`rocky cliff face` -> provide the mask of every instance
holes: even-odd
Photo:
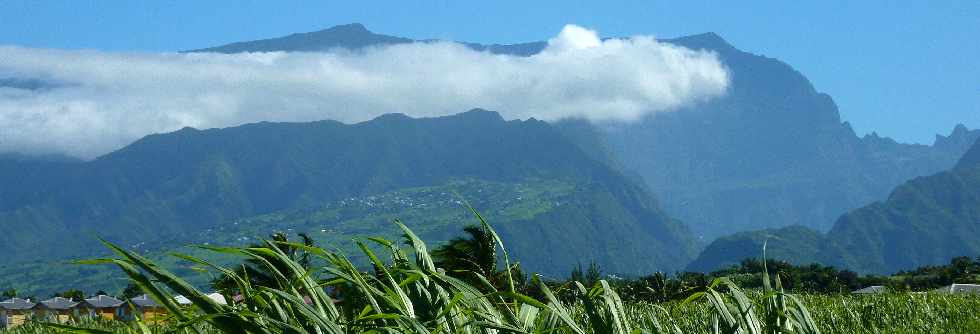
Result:
[[[685,47],[715,51],[731,72],[732,83],[726,96],[670,113],[657,114],[634,124],[606,126],[606,134],[615,154],[627,168],[638,172],[658,194],[667,210],[687,223],[705,240],[740,231],[798,224],[826,232],[839,214],[885,197],[891,189],[909,179],[948,169],[980,134],[960,126],[949,136],[938,136],[934,146],[904,144],[873,134],[859,138],[847,122],[842,122],[837,107],[830,96],[817,91],[804,76],[782,61],[737,50],[713,33],[667,40]]]

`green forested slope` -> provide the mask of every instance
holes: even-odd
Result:
[[[763,255],[763,248],[765,244],[765,255],[767,259],[772,259],[788,261],[795,264],[807,264],[821,262],[818,256],[825,241],[825,236],[819,232],[802,226],[789,226],[783,228],[741,232],[732,235],[719,238],[712,242],[700,253],[698,257],[687,266],[686,270],[696,272],[709,272],[739,264],[742,260],[750,258],[761,259]]]
[[[24,262],[92,256],[103,250],[95,236],[149,252],[199,241],[206,231],[250,223],[241,219],[276,214],[288,215],[293,231],[347,223],[357,235],[374,229],[381,220],[432,216],[425,224],[442,224],[435,240],[459,232],[459,225],[445,225],[444,214],[408,209],[389,212],[366,210],[344,218],[313,219],[300,214],[339,201],[436,186],[443,192],[459,191],[463,198],[476,202],[491,200],[483,192],[500,193],[525,183],[537,189],[539,205],[528,207],[497,202],[481,206],[492,211],[499,206],[514,212],[493,222],[512,242],[508,247],[532,270],[560,276],[579,261],[597,260],[611,272],[634,273],[679,269],[694,256],[695,243],[684,226],[664,215],[645,186],[632,182],[595,155],[586,153],[588,140],[575,140],[543,121],[506,121],[494,112],[476,110],[453,116],[418,120],[395,114],[352,125],[329,121],[306,123],[260,123],[231,128],[206,130],[184,129],[173,133],[149,136],[118,151],[88,162],[65,162],[33,168],[9,158],[0,164],[6,179],[19,180],[1,192],[0,227],[9,233],[0,234],[0,249],[9,255],[2,262],[9,268]],[[254,238],[273,232],[259,224],[257,229],[226,229],[228,234]],[[457,183],[485,185],[453,190]],[[457,206],[454,214],[468,213]],[[376,219],[358,224],[359,219]]]
[[[786,233],[787,230],[745,232],[721,238],[710,244],[688,268],[693,270],[706,271],[720,268],[746,257],[757,257],[761,250],[761,241],[770,235],[770,250],[777,244],[793,251],[771,251],[771,257],[801,264],[820,262],[865,273],[890,273],[922,266],[944,264],[951,258],[961,256],[975,257],[980,255],[980,142],[965,154],[954,169],[929,176],[916,178],[896,187],[886,200],[870,204],[842,215],[827,234],[820,235],[812,231],[804,233]]]
[[[819,91],[804,74],[780,60],[739,50],[717,35],[709,33],[666,41],[690,48],[715,52],[728,69],[732,78],[727,95],[674,112],[656,114],[634,123],[611,127],[606,132],[613,151],[626,167],[639,172],[659,196],[665,209],[688,224],[696,234],[707,242],[717,237],[741,231],[775,228],[791,225],[801,225],[823,232],[829,230],[838,216],[872,202],[884,199],[893,188],[914,177],[929,175],[951,168],[965,151],[980,135],[980,131],[957,126],[949,136],[938,136],[934,145],[904,144],[876,134],[859,136],[841,116],[832,97]]]
[[[662,41],[689,48],[714,52],[729,70],[732,80],[727,95],[668,113],[659,113],[630,124],[611,124],[604,132],[608,155],[620,161],[627,171],[642,177],[657,194],[666,210],[688,224],[706,243],[717,237],[741,231],[800,225],[826,232],[840,214],[886,197],[891,189],[914,177],[933,174],[948,169],[980,135],[980,131],[957,126],[949,136],[937,136],[934,145],[903,144],[876,134],[860,136],[842,119],[832,98],[818,91],[804,75],[780,60],[740,50],[713,32]],[[337,48],[357,50],[366,47],[412,42],[416,40],[374,33],[359,24],[348,24],[317,31],[261,40],[241,42],[197,50],[203,52],[324,51]],[[534,55],[547,46],[545,41],[508,45],[463,43],[476,50],[523,56]]]
[[[955,256],[980,256],[980,156],[979,144],[974,146],[951,171],[912,180],[895,189],[886,201],[871,204],[842,216],[828,234],[830,245],[823,256],[830,263],[869,272],[891,272],[925,265],[942,263]]]

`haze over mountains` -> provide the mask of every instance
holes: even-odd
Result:
[[[889,272],[942,262],[956,256],[975,256],[980,254],[980,162],[980,141],[960,161],[953,169],[933,175],[913,179],[896,188],[885,201],[877,202],[850,212],[840,218],[828,233],[830,247],[823,256],[828,263],[869,272]]]
[[[688,269],[709,269],[740,255],[756,256],[765,234],[779,234],[803,247],[774,244],[770,249],[778,256],[804,261],[823,261],[878,273],[915,264],[945,262],[951,256],[980,254],[971,240],[980,240],[978,231],[959,223],[977,217],[967,200],[975,198],[971,167],[978,148],[964,155],[980,134],[961,125],[931,145],[903,144],[874,134],[860,137],[841,118],[831,97],[816,90],[804,76],[783,62],[739,50],[714,33],[659,41],[684,48],[678,53],[720,61],[727,77],[723,95],[686,99],[663,112],[645,112],[613,121],[600,119],[506,120],[499,114],[479,109],[446,117],[414,118],[395,113],[351,125],[332,120],[286,123],[258,123],[219,129],[192,129],[147,136],[117,151],[85,162],[53,155],[40,159],[11,154],[0,154],[0,220],[0,249],[10,256],[0,264],[95,254],[102,248],[89,236],[98,235],[150,252],[192,242],[243,242],[275,230],[318,232],[322,242],[341,243],[353,235],[394,233],[385,222],[400,217],[430,241],[448,240],[467,220],[466,212],[452,191],[486,211],[514,254],[528,270],[562,276],[582,259],[597,260],[608,273],[640,274],[684,269],[702,246],[721,236],[744,232],[715,241]],[[313,32],[189,51],[219,53],[348,51],[351,57],[372,47],[408,44],[415,40],[372,33],[359,24],[351,24]],[[954,232],[966,240],[912,259],[897,260],[891,251],[904,233],[923,233],[937,223],[945,227],[928,242],[940,241]],[[516,57],[536,56],[553,44],[544,41],[509,45],[462,44],[472,50]],[[0,85],[25,90],[44,90],[55,82],[0,78]],[[938,204],[945,188],[957,202],[952,207]],[[345,103],[310,106],[311,110],[336,108],[342,114]],[[831,249],[823,232],[842,235]],[[503,115],[532,115],[532,110],[504,111]],[[784,228],[777,231],[747,232],[763,228]],[[951,172],[904,182],[954,168]],[[902,223],[912,218],[921,225]]]
[[[893,187],[913,177],[931,174],[950,168],[980,134],[958,125],[948,137],[938,136],[933,146],[898,143],[874,134],[859,138],[848,123],[843,122],[831,97],[818,92],[804,76],[782,61],[737,50],[716,34],[707,33],[662,41],[695,50],[707,50],[715,53],[728,70],[732,81],[725,95],[686,107],[676,112],[653,114],[637,122],[613,123],[602,127],[606,140],[614,154],[628,170],[639,173],[659,196],[667,211],[684,221],[705,241],[738,231],[797,224],[823,231],[829,229],[836,217],[846,211],[885,197]],[[372,33],[360,25],[352,24],[314,32],[258,41],[235,43],[196,51],[232,53],[270,51],[318,51],[412,42],[408,39]],[[471,48],[502,54],[527,56],[541,52],[547,45],[546,41],[510,45],[483,45],[468,43]]]
[[[370,121],[349,125],[333,121],[306,123],[257,123],[234,128],[206,130],[184,129],[173,133],[149,136],[120,150],[90,162],[45,162],[0,160],[3,188],[0,192],[0,227],[9,232],[0,236],[0,249],[10,256],[5,263],[95,255],[103,249],[93,235],[152,251],[194,242],[217,242],[235,235],[251,239],[278,230],[312,233],[329,230],[333,233],[316,233],[315,238],[340,244],[360,231],[398,238],[390,219],[401,218],[430,241],[446,240],[474,220],[460,201],[468,200],[485,210],[507,240],[514,257],[533,270],[558,277],[584,259],[595,259],[612,272],[637,273],[680,268],[695,255],[695,245],[686,227],[662,213],[646,187],[635,183],[588,154],[551,125],[541,121],[504,121],[496,112],[473,110],[459,115],[418,120],[399,114],[386,115]],[[364,208],[358,215],[321,212],[335,217],[323,220],[311,214],[287,227],[263,231],[252,223],[241,223],[241,219],[275,213],[308,212],[329,203],[351,202],[360,197],[378,208]],[[397,193],[399,209],[383,209],[376,196],[425,187],[438,187],[439,201]],[[443,223],[411,220],[419,212],[432,212],[449,200],[451,213]],[[346,227],[343,222],[371,217],[357,226]],[[223,231],[205,239],[197,236],[219,229]],[[269,217],[257,220],[270,224]],[[640,264],[629,259],[644,258]],[[466,186],[478,182],[482,187]]]
[[[918,267],[943,263],[956,256],[975,256],[980,253],[980,141],[977,142],[952,169],[932,175],[913,179],[904,183],[893,190],[886,200],[875,202],[842,215],[826,235],[803,227],[794,227],[741,233],[719,239],[710,244],[687,269],[698,271],[711,271],[737,263],[740,259],[760,257],[763,242],[768,240],[767,257],[803,264],[818,262],[850,269],[858,272],[886,274]]]

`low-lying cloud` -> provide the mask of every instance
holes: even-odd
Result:
[[[325,53],[246,53],[242,54],[116,53],[93,51],[73,51],[0,46],[0,78],[12,82],[47,82],[51,85],[0,85],[0,152],[60,153],[87,159],[115,150],[147,134],[172,131],[187,126],[198,128],[224,127],[259,121],[305,121],[332,119],[347,122],[364,121],[385,113],[399,112],[418,117],[453,114],[477,107],[499,111],[506,118],[555,120],[575,116],[596,121],[631,121],[649,113],[669,111],[686,104],[724,94],[729,80],[727,71],[714,54],[658,42],[644,35],[623,39],[600,40],[595,32],[570,24],[539,54],[523,57],[476,52],[458,43],[434,42],[393,45],[354,52],[341,50]]]

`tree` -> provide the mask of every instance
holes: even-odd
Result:
[[[129,283],[124,289],[121,294],[123,298],[130,299],[128,298],[133,298],[141,295],[144,294],[143,290],[137,285],[133,283]]]
[[[587,270],[583,271],[581,263],[578,263],[576,267],[571,272],[569,280],[571,282],[577,282],[581,283],[587,287],[590,287],[597,283],[602,277],[601,269],[597,262],[591,260]]]
[[[973,262],[971,258],[964,256],[960,257],[956,257],[951,259],[949,267],[949,275],[951,280],[959,282],[967,279],[970,275],[976,273],[974,268],[976,264]]]
[[[587,286],[591,286],[595,285],[598,281],[602,279],[602,273],[600,267],[597,262],[593,260],[591,262],[587,272],[586,271],[585,278],[586,282],[582,282]]]
[[[580,261],[572,271],[571,270],[569,281],[572,282],[585,282],[585,277],[583,269],[581,264]]]
[[[477,287],[486,286],[475,274],[483,277],[498,290],[509,290],[506,271],[498,270],[497,243],[492,232],[483,226],[469,225],[462,230],[469,236],[455,238],[436,249],[432,252],[436,266],[445,269],[449,275],[459,278]],[[510,269],[515,285],[523,285],[524,279],[519,264],[514,264]],[[522,290],[522,286],[516,286],[515,289]]]
[[[1,295],[5,298],[12,298],[17,297],[17,293],[16,289],[11,288],[11,289],[4,290]]]
[[[71,299],[76,301],[80,301],[84,299],[86,294],[82,291],[77,289],[72,289],[63,292],[57,293],[53,296],[57,297],[61,297]]]

